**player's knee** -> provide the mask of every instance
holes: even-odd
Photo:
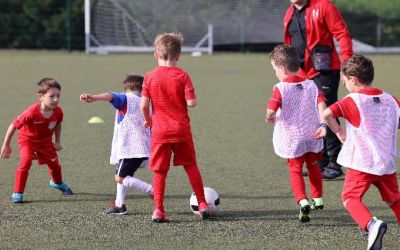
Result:
[[[345,201],[342,197],[342,202],[344,207],[346,208],[347,202],[348,204],[349,199],[345,199]]]
[[[124,184],[123,183],[124,178],[119,176],[115,176],[115,182],[120,184]]]

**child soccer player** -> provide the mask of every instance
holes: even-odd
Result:
[[[147,166],[150,149],[150,133],[149,129],[143,126],[144,121],[139,108],[141,96],[143,77],[138,75],[128,75],[123,82],[124,93],[119,93],[109,92],[96,95],[82,93],[79,100],[89,103],[97,101],[108,101],[117,110],[116,112],[114,129],[110,161],[111,164],[116,166],[115,180],[117,184],[117,190],[115,202],[103,212],[106,214],[126,214],[127,211],[125,203],[125,199],[127,188],[134,188],[148,195],[152,198],[153,190],[151,185],[137,178],[133,177],[135,172],[138,168]]]
[[[266,106],[266,120],[268,124],[275,123],[273,137],[273,142],[275,153],[282,158],[286,158],[289,169],[290,183],[296,201],[300,206],[299,220],[307,223],[310,219],[310,209],[323,209],[323,196],[322,177],[317,161],[321,158],[321,152],[323,148],[323,142],[322,138],[326,133],[327,124],[321,123],[320,118],[322,112],[326,107],[325,98],[313,81],[298,76],[297,72],[300,66],[300,60],[296,50],[288,45],[277,45],[270,54],[271,63],[277,77],[280,82],[274,86],[272,95]],[[305,162],[309,175],[311,193],[311,205],[308,199],[305,188],[305,183],[302,174],[302,169]]]
[[[200,214],[203,219],[208,218],[210,214],[204,195],[204,189],[201,175],[197,166],[188,110],[188,107],[194,107],[196,104],[196,98],[193,86],[189,74],[176,66],[180,56],[183,38],[181,34],[171,33],[159,34],[155,39],[155,49],[154,56],[158,63],[158,67],[145,75],[142,95],[143,95],[140,107],[145,120],[145,127],[152,127],[151,142],[150,168],[154,171],[153,179],[155,208],[152,215],[153,222],[164,222],[168,221],[164,209],[164,201],[165,183],[170,164],[171,153],[173,153],[173,162],[174,166],[183,165],[192,187],[196,195],[198,201]],[[149,108],[151,102],[153,113],[150,117]]]
[[[397,142],[397,129],[399,128],[400,102],[392,96],[378,89],[371,86],[374,76],[374,69],[372,61],[362,55],[355,55],[342,64],[341,71],[343,84],[350,93],[343,99],[333,104],[323,112],[329,126],[344,144],[339,154],[338,163],[348,168],[343,186],[342,201],[346,209],[355,222],[364,230],[368,232],[368,249],[382,249],[382,238],[386,231],[387,227],[386,223],[376,219],[362,202],[362,198],[372,184],[378,188],[382,199],[391,207],[400,225],[400,196],[396,174]],[[335,119],[339,117],[346,119],[346,129],[341,128]]]
[[[39,102],[32,105],[19,115],[9,126],[1,149],[1,158],[8,159],[13,151],[10,145],[12,137],[16,130],[19,130],[18,137],[18,143],[20,155],[20,162],[16,172],[14,190],[12,197],[12,203],[23,203],[23,196],[28,177],[28,174],[33,160],[38,160],[38,164],[47,164],[49,173],[51,177],[50,186],[61,191],[63,195],[72,195],[73,193],[67,184],[63,181],[62,176],[61,166],[58,160],[58,156],[56,151],[62,150],[61,139],[61,123],[63,119],[63,110],[58,106],[60,98],[61,86],[56,80],[49,78],[44,78],[37,83],[38,87],[38,96]],[[55,134],[55,142],[53,143],[52,138]]]

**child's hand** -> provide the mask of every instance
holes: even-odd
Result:
[[[10,145],[4,145],[4,143],[1,149],[0,158],[4,159],[8,159],[12,153],[12,149],[11,149]]]
[[[315,139],[320,139],[325,137],[327,133],[327,128],[325,127],[319,127],[315,133],[314,136]]]
[[[84,93],[80,95],[80,101],[84,101],[85,102],[90,103],[95,101],[94,95]]]
[[[55,150],[58,151],[62,150],[62,147],[61,142],[55,142],[54,147],[55,145]]]
[[[144,127],[149,128],[152,126],[151,121],[151,120],[147,121],[144,121]]]

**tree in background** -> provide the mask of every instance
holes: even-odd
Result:
[[[5,48],[39,48],[62,49],[67,47],[67,1],[53,0],[43,0],[39,1],[33,0],[0,0],[0,47]],[[71,0],[71,24],[72,30],[71,35],[72,49],[83,49],[84,45],[84,12],[83,1],[77,0]]]

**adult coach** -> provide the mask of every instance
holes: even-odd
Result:
[[[292,46],[296,48],[301,60],[301,67],[299,71],[299,75],[314,80],[318,87],[324,94],[327,100],[327,107],[337,101],[338,97],[338,90],[340,78],[340,64],[352,56],[352,40],[346,24],[340,13],[334,4],[329,0],[290,0],[291,4],[286,13],[283,20],[284,28],[284,43]],[[333,132],[329,129],[324,141],[324,154],[320,164],[324,179],[334,179],[344,174],[343,173],[340,165],[336,163],[337,157],[341,147],[341,143]],[[333,37],[338,41],[341,53],[340,60],[334,44]]]

